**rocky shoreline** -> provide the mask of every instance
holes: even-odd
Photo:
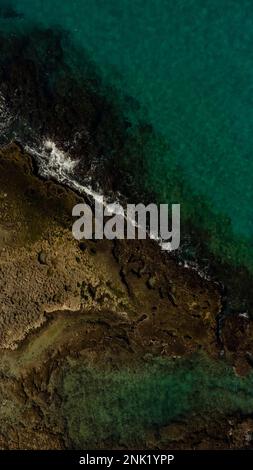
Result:
[[[1,304],[0,327],[0,381],[2,400],[0,411],[0,448],[9,448],[72,448],[88,442],[95,447],[139,448],[138,446],[162,448],[238,448],[250,445],[249,435],[253,430],[253,422],[249,413],[242,415],[239,411],[229,416],[220,409],[214,413],[194,411],[190,419],[185,416],[157,427],[151,420],[141,440],[125,438],[117,441],[109,431],[106,440],[100,437],[94,420],[94,435],[87,440],[75,439],[70,425],[71,417],[66,418],[65,393],[63,389],[67,372],[73,375],[80,365],[105,376],[127,370],[133,375],[145,369],[149,363],[160,358],[180,364],[181,359],[194,361],[195,354],[202,354],[216,369],[225,361],[236,376],[248,376],[252,367],[251,353],[253,344],[252,321],[246,316],[232,316],[225,320],[222,332],[222,349],[217,337],[217,318],[222,308],[222,293],[218,284],[201,278],[197,273],[178,265],[177,261],[161,251],[156,243],[149,241],[76,241],[71,234],[73,205],[82,200],[81,196],[53,181],[41,179],[36,173],[32,159],[15,143],[0,150],[0,252],[0,288]],[[90,384],[86,380],[83,393],[88,393]],[[75,406],[75,396],[71,394],[73,402],[71,406]]]
[[[72,160],[78,162],[73,176],[77,184],[91,185],[93,190],[102,191],[104,195],[113,200],[118,197],[129,202],[181,203],[182,232],[181,249],[175,256],[202,271],[223,285],[223,309],[220,316],[246,312],[251,316],[253,307],[251,254],[253,246],[246,240],[233,239],[231,221],[221,214],[214,214],[207,200],[194,194],[180,168],[173,169],[159,182],[159,172],[167,173],[162,159],[170,159],[172,151],[162,137],[156,133],[146,118],[139,111],[140,106],[138,102],[114,89],[101,78],[101,72],[86,54],[75,47],[67,33],[60,28],[50,29],[30,25],[27,32],[1,32],[0,37],[1,56],[0,61],[0,144],[5,145],[14,139],[40,157],[33,161],[37,172],[47,172],[48,161],[45,146],[47,138]],[[151,179],[157,174],[158,184]],[[127,115],[134,116],[133,123]],[[161,186],[161,195],[156,189]]]

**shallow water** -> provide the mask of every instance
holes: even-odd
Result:
[[[210,413],[215,421],[217,415],[239,413],[246,414],[252,412],[253,401],[252,392],[252,373],[245,379],[237,377],[222,364],[213,363],[204,357],[195,355],[194,360],[180,359],[173,363],[163,358],[151,360],[149,364],[134,371],[124,370],[116,371],[104,370],[102,374],[98,370],[81,366],[67,370],[63,382],[63,396],[62,409],[70,437],[77,448],[96,446],[100,447],[110,439],[114,446],[121,442],[126,442],[131,445],[136,442],[145,442],[145,433],[147,429],[163,427],[174,421],[181,423],[186,419],[191,422],[193,430],[196,413]],[[94,427],[94,416],[96,416],[96,424]],[[174,432],[172,428],[170,435]]]

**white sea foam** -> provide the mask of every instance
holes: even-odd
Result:
[[[72,174],[74,169],[75,169],[79,162],[78,160],[72,160],[67,154],[57,147],[55,143],[51,139],[47,139],[43,142],[42,151],[42,156],[44,164],[42,162],[41,168],[45,176],[54,176],[60,181],[65,178]]]
[[[75,190],[81,194],[87,194],[95,202],[102,205],[110,211],[111,202],[107,200],[103,194],[94,191],[91,186],[80,184],[76,179],[74,173],[80,160],[72,160],[65,152],[58,148],[56,144],[50,139],[45,139],[42,144],[40,149],[38,150],[26,145],[26,150],[35,156],[39,166],[39,173],[44,177],[48,178],[53,177],[58,181],[65,184],[74,190]],[[150,232],[148,236],[159,244],[163,250],[169,251],[171,246],[170,242],[166,242]],[[133,219],[126,215],[125,216],[128,222],[137,228],[139,227],[138,223]]]
[[[208,281],[212,280],[211,279],[211,278],[202,268],[201,270],[197,262],[184,260],[185,261],[178,263],[181,265],[186,269],[188,269],[197,272],[200,277]]]
[[[40,175],[46,178],[54,178],[61,183],[63,183],[82,194],[85,194],[91,197],[95,201],[100,202],[104,199],[102,195],[94,191],[91,186],[82,185],[76,181],[74,171],[77,167],[80,161],[71,159],[67,153],[57,147],[57,145],[50,139],[45,139],[40,148],[36,149],[33,147],[26,145],[25,150],[35,156],[39,167],[39,171]]]
[[[3,134],[9,129],[12,118],[7,106],[5,98],[0,91],[0,132]]]

